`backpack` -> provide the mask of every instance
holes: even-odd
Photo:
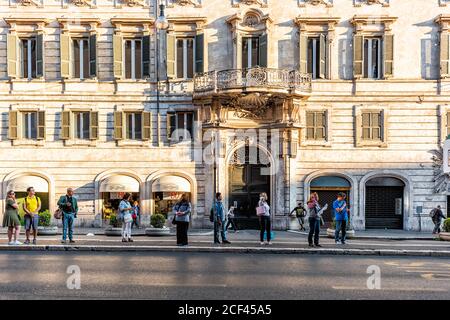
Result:
[[[437,210],[436,209],[432,209],[429,214],[429,216],[433,219],[435,216],[437,212]]]
[[[210,211],[210,213],[209,218],[210,222],[214,222],[214,207],[212,207]]]
[[[305,209],[301,207],[298,207],[296,210],[296,217],[305,217]]]

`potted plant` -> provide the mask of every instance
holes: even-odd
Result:
[[[38,231],[38,235],[50,235],[52,236],[57,235],[58,230],[57,226],[51,224],[51,215],[49,211],[50,210],[46,210],[44,211],[43,211],[38,214],[39,218]]]
[[[108,236],[121,236],[122,234],[122,227],[121,229],[122,224],[119,220],[116,214],[111,214],[109,218],[109,225],[105,230],[105,235]]]
[[[153,214],[151,217],[151,226],[150,228],[146,228],[145,232],[147,236],[165,236],[170,235],[170,228],[169,228],[165,226],[166,220],[165,216],[161,214]]]
[[[443,227],[443,233],[442,231],[439,235],[439,237],[441,240],[450,241],[450,218],[448,218],[444,220]]]
[[[346,227],[346,238],[350,239],[355,237],[355,232],[352,228],[350,218],[349,216]],[[336,222],[334,218],[332,222],[330,228],[327,228],[327,236],[330,238],[334,238],[335,236]]]

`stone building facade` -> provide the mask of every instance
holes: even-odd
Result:
[[[352,225],[357,230],[368,228],[393,228],[409,230],[431,230],[428,212],[437,204],[447,209],[448,191],[436,192],[436,168],[431,155],[439,149],[449,133],[450,91],[449,0],[162,0],[169,23],[169,30],[156,32],[157,0],[0,0],[0,143],[1,216],[7,190],[15,189],[21,196],[28,185],[35,187],[46,209],[54,211],[56,200],[69,186],[75,188],[80,206],[78,226],[103,226],[123,192],[131,191],[141,207],[144,224],[148,224],[150,214],[167,212],[180,193],[189,193],[193,206],[193,227],[208,227],[214,187],[225,195],[226,206],[235,205],[243,227],[255,226],[254,206],[259,192],[268,192],[275,228],[295,227],[287,215],[299,201],[305,201],[312,191],[318,192],[322,203],[329,203],[339,190],[348,194]],[[327,224],[332,220],[329,211],[326,215]],[[213,156],[217,165],[207,160]]]

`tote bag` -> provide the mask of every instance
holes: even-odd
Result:
[[[131,214],[130,213],[126,213],[124,216],[124,218],[123,218],[125,223],[128,223],[133,222],[133,219]]]
[[[263,216],[265,213],[265,207],[263,206],[258,206],[256,209],[257,216]]]

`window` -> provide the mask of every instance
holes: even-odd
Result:
[[[73,77],[75,78],[84,79],[89,77],[89,65],[90,61],[89,52],[89,43],[88,38],[79,38],[77,39],[73,39]]]
[[[364,38],[364,77],[370,79],[380,79],[382,76],[381,70],[382,60],[382,42],[381,38]]]
[[[307,68],[307,72],[312,75],[312,79],[316,79],[319,78],[320,66],[320,54],[321,50],[320,46],[321,42],[319,37],[314,37],[312,38],[308,38],[308,42],[307,63],[308,63]]]
[[[125,41],[125,79],[142,79],[142,70],[143,66],[142,53],[142,39],[129,39]]]
[[[251,68],[260,65],[259,60],[259,47],[260,49],[259,41],[259,37],[251,37],[247,38],[243,38],[242,53],[242,67],[245,68]]]
[[[23,119],[22,124],[23,122],[23,130],[22,135],[23,139],[27,139],[32,140],[37,139],[37,112],[23,112],[22,114],[23,118],[21,119]]]
[[[126,139],[131,140],[141,140],[142,138],[142,113],[134,112],[130,113],[126,113]]]
[[[193,136],[194,114],[193,112],[172,112],[167,114],[167,128],[168,140],[172,142],[177,142],[188,141],[192,140]]]
[[[27,38],[25,39],[20,39],[20,77],[22,78],[31,79],[36,78],[37,65],[37,61],[36,38]]]
[[[306,112],[306,140],[326,140],[326,111],[316,111],[312,112]]]
[[[90,139],[90,112],[76,112],[74,113],[75,121],[75,138],[78,139],[84,140],[85,139]]]
[[[446,114],[446,136],[442,138],[447,138],[450,134],[450,112],[449,110]],[[444,140],[446,139],[442,139]]]
[[[183,38],[181,39],[176,39],[176,60],[177,78],[185,79],[189,79],[193,78],[194,70],[194,38]]]
[[[375,141],[382,140],[382,116],[381,112],[364,112],[361,114],[362,120],[362,139],[365,140]]]

